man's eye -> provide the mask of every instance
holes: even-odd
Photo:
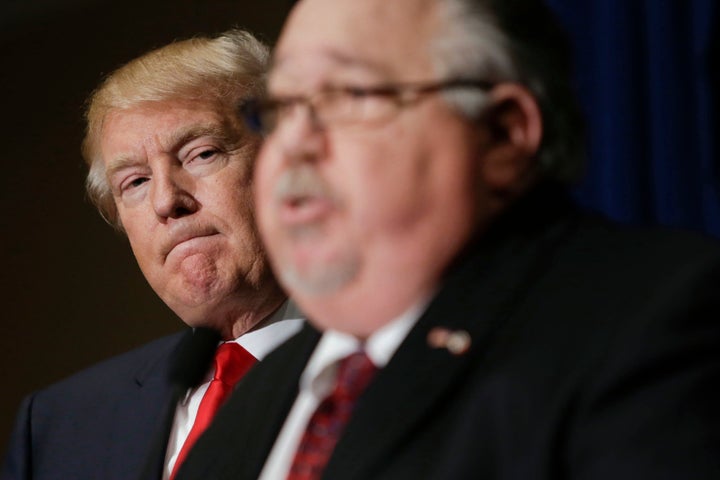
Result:
[[[215,149],[206,149],[208,150],[203,150],[199,153],[191,158],[190,158],[188,163],[193,162],[199,162],[197,161],[203,162],[211,160],[215,158],[219,154],[219,150]]]
[[[368,97],[370,93],[366,88],[358,87],[346,87],[342,89],[342,93],[346,96],[360,99]]]
[[[138,177],[133,179],[126,183],[123,189],[124,190],[126,190],[136,188],[148,181],[148,177]]]
[[[210,158],[216,154],[218,152],[215,150],[207,150],[202,152],[198,155],[198,156],[203,159],[207,159]]]

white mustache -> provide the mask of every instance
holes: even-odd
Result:
[[[313,168],[307,165],[300,165],[285,170],[276,183],[273,190],[273,198],[280,203],[288,201],[292,201],[310,197],[317,198],[330,199],[333,203],[337,203],[337,197],[327,183],[317,174]]]

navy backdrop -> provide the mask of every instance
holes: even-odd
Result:
[[[569,32],[575,49],[576,86],[588,123],[588,160],[586,173],[576,192],[581,203],[599,209],[621,222],[639,224],[660,224],[694,229],[720,237],[720,183],[718,98],[720,91],[718,65],[720,61],[719,32],[720,9],[714,0],[547,0]]]

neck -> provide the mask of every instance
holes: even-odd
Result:
[[[241,300],[237,308],[228,314],[220,329],[221,336],[225,340],[231,340],[239,337],[253,330],[256,330],[269,324],[269,320],[288,297],[277,286],[273,291],[263,295],[258,294],[251,299]]]

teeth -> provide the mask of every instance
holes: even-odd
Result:
[[[290,199],[288,203],[293,207],[299,207],[309,199],[306,197],[297,197],[295,198]]]

